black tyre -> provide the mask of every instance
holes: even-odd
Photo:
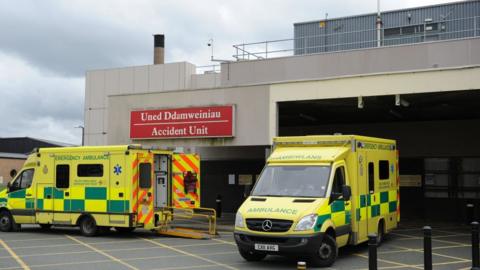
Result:
[[[94,218],[90,216],[86,216],[82,218],[79,223],[80,230],[82,234],[83,235],[88,237],[95,236],[98,232],[99,231],[98,227]]]
[[[263,253],[259,253],[251,251],[247,251],[245,250],[239,249],[239,252],[242,257],[247,261],[260,261],[264,259],[267,255],[268,254]]]
[[[13,225],[14,223],[13,218],[9,212],[4,210],[2,211],[0,211],[0,231],[5,232],[9,232],[13,230]]]
[[[313,266],[324,267],[328,267],[332,265],[335,261],[337,257],[338,251],[337,243],[336,242],[334,238],[328,234],[325,234],[323,237],[322,242],[319,248],[316,253],[312,255],[310,260]]]
[[[125,234],[131,233],[137,228],[133,227],[115,227],[115,229],[118,233]]]
[[[384,223],[383,221],[380,221],[378,226],[377,235],[377,246],[380,246],[384,239],[385,234]]]
[[[52,225],[53,224],[39,224],[42,230],[47,230],[51,229]]]

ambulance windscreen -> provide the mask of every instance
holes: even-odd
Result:
[[[328,185],[328,180],[331,170],[330,166],[266,166],[254,188],[251,195],[258,196],[303,197],[325,197],[326,192]]]

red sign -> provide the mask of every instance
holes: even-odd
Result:
[[[227,106],[203,107],[154,110],[131,111],[130,128],[130,138],[135,139],[146,139],[181,138],[187,138],[230,137],[234,137],[234,106],[231,105]]]

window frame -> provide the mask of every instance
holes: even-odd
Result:
[[[373,162],[368,162],[367,164],[367,168],[368,186],[368,190],[370,194],[375,193],[375,163]]]
[[[139,167],[139,187],[145,189],[150,189],[152,186],[152,164],[147,162],[143,162],[145,163],[140,163],[138,169]],[[146,172],[143,168],[148,165],[148,173],[149,179],[145,179],[144,181],[145,172]],[[144,185],[147,183],[148,183],[148,185]]]
[[[90,178],[100,177],[104,177],[105,173],[104,166],[105,168],[104,164],[100,163],[80,163],[82,164],[77,164],[76,170],[77,169],[76,173],[77,177]],[[92,175],[86,175],[84,174],[80,175],[80,171],[84,172],[82,171],[85,169],[81,169],[81,166],[99,166],[101,169],[101,175],[96,175],[98,174]]]
[[[379,180],[383,181],[388,180],[390,180],[390,161],[388,160],[379,160],[378,163],[378,170]],[[386,168],[385,166],[386,163]]]
[[[65,189],[70,187],[70,165],[68,164],[56,164],[55,169],[55,187],[61,189]],[[66,180],[67,185],[65,186],[59,186],[58,183],[59,183],[58,178],[58,172],[59,166],[66,166],[67,168],[67,182]]]

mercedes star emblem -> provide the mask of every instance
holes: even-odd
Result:
[[[273,225],[271,220],[265,220],[262,224],[262,229],[265,231],[270,231],[272,229]]]

